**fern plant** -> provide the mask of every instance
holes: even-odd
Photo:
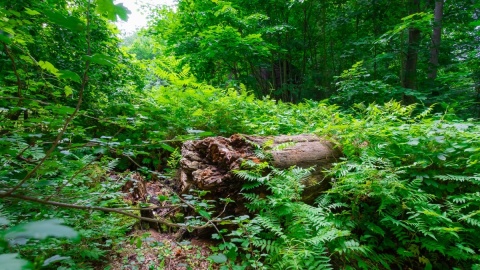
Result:
[[[245,169],[235,172],[240,177],[247,180],[244,196],[249,200],[248,209],[257,215],[245,226],[249,241],[247,247],[258,250],[264,258],[263,265],[267,269],[332,269],[328,249],[328,243],[335,242],[349,235],[350,231],[340,230],[331,219],[332,209],[338,205],[331,206],[324,204],[319,207],[308,205],[301,201],[301,196],[303,189],[302,180],[310,175],[310,169],[305,169],[294,167],[282,170],[269,166],[266,162],[258,164],[253,162],[245,162]],[[260,186],[266,188],[266,194],[247,193],[251,188]],[[365,248],[359,246],[359,250]]]
[[[344,132],[339,132],[338,139],[344,145],[348,145],[345,149],[346,158],[331,170],[334,180],[333,187],[321,198],[348,205],[335,211],[340,221],[352,231],[351,237],[361,244],[372,247],[372,253],[353,256],[339,253],[339,259],[347,265],[367,263],[369,268],[382,268],[395,265],[401,268],[445,269],[453,265],[468,268],[478,264],[479,257],[480,239],[477,233],[479,223],[478,212],[479,206],[477,196],[479,191],[478,166],[479,154],[478,125],[468,122],[456,120],[445,120],[449,115],[440,115],[430,116],[431,109],[414,116],[414,106],[404,107],[393,102],[382,106],[357,107],[359,115]],[[386,254],[397,254],[393,258]]]

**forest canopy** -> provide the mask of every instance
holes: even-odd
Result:
[[[148,5],[144,7],[149,26],[123,37],[114,23],[119,20],[128,21],[129,11],[119,0],[0,0],[0,264],[10,269],[420,269],[480,269],[480,198],[480,3],[473,0],[444,1],[424,0],[391,1],[383,0],[261,0],[178,0],[175,7]],[[255,156],[228,173],[243,183],[238,192],[240,200],[203,190],[179,191],[176,183],[183,161],[182,145],[188,141],[237,135],[270,136],[312,134],[329,142],[342,154],[322,170],[327,188],[310,201],[303,200],[304,182],[315,168],[275,168],[269,153],[291,147],[294,143],[273,146],[269,141],[255,147]],[[231,204],[241,206],[241,212],[228,213]]]

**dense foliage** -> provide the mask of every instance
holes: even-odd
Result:
[[[236,174],[247,181],[243,191],[250,215],[223,218],[219,223],[233,225],[216,231],[212,237],[218,241],[209,260],[223,269],[450,269],[480,268],[480,240],[476,233],[480,228],[480,129],[478,124],[479,56],[479,4],[468,0],[451,2],[411,0],[402,2],[382,1],[228,1],[179,0],[177,9],[160,8],[153,10],[148,28],[120,41],[112,21],[127,18],[128,10],[110,0],[91,0],[0,1],[0,199],[0,264],[13,269],[89,269],[108,266],[125,243],[141,242],[143,238],[127,236],[138,221],[140,209],[125,202],[122,187],[139,173],[149,180],[167,184],[179,160],[179,148],[184,140],[238,133],[264,135],[315,133],[336,143],[345,155],[327,173],[333,185],[311,205],[301,201],[302,180],[311,170],[296,168],[280,170],[266,163],[247,162]],[[163,228],[201,228],[216,224],[210,203],[201,193],[181,197],[173,193],[158,199],[179,207],[190,206],[186,221],[158,219]],[[157,246],[161,257],[173,256],[170,250]],[[264,197],[253,192],[254,186],[269,190]],[[151,265],[152,269],[162,269],[163,265]],[[436,38],[440,28],[441,42]],[[262,148],[257,153],[265,158]]]
[[[294,1],[245,1],[241,0],[221,1],[199,0],[180,0],[177,9],[159,9],[148,31],[154,39],[166,41],[170,50],[190,65],[195,76],[214,85],[237,85],[242,82],[258,96],[269,95],[285,101],[300,101],[305,98],[326,98],[334,95],[344,105],[362,101],[362,93],[382,95],[385,99],[396,98],[410,102],[441,102],[454,103],[460,95],[472,103],[475,98],[474,86],[479,84],[478,64],[478,3],[469,0],[452,2],[415,0],[401,1],[372,0],[362,1],[318,1],[312,0]],[[359,63],[363,63],[361,71],[352,75],[363,83],[345,91],[337,92],[338,84],[345,80],[344,72],[352,67],[359,67]]]

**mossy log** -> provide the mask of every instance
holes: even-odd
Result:
[[[210,197],[215,198],[230,198],[236,201],[241,201],[239,194],[244,181],[235,176],[234,171],[240,169],[242,162],[246,160],[260,161],[255,154],[255,145],[262,146],[268,143],[270,149],[278,149],[267,151],[272,158],[271,164],[278,168],[287,168],[293,166],[305,168],[313,167],[315,168],[310,177],[304,180],[305,189],[303,196],[304,201],[308,202],[330,187],[330,180],[324,176],[323,171],[337,161],[342,155],[341,149],[332,142],[318,136],[309,134],[289,136],[285,135],[261,137],[235,134],[229,138],[221,137],[210,137],[202,140],[188,141],[183,144],[181,152],[182,156],[177,182],[177,187],[181,193],[188,193],[190,189],[209,191]],[[283,143],[286,147],[275,148]]]

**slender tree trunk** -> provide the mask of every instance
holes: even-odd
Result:
[[[437,75],[439,60],[439,52],[441,40],[442,23],[443,11],[443,7],[444,3],[443,0],[438,0],[435,2],[434,21],[434,25],[432,37],[432,45],[430,51],[430,68],[428,76],[429,79],[434,80],[436,79]]]
[[[307,44],[306,46],[307,34],[308,23],[307,14],[307,10],[306,3],[303,3],[303,51],[302,70],[302,75],[305,75],[306,71],[306,67],[307,57],[306,55],[307,51]]]
[[[417,28],[410,28],[409,31],[405,69],[403,84],[403,88],[413,89],[417,89],[417,70],[418,52],[418,48],[420,40],[421,34],[420,30]],[[409,14],[414,14],[420,12],[420,0],[410,0],[409,7]],[[416,102],[413,96],[403,94],[403,103],[410,104]]]
[[[376,0],[373,0],[372,5],[373,3],[372,9],[373,7],[373,21],[374,33],[374,37],[375,41],[377,39],[379,30],[378,29],[377,14],[378,7],[377,6]],[[377,54],[377,42],[375,42],[374,45],[374,64],[373,79],[376,80],[377,76],[377,58],[376,60]]]
[[[322,6],[323,12],[322,21],[323,42],[323,67],[322,69],[328,79],[323,79],[323,85],[326,89],[329,85],[329,82],[331,77],[330,74],[328,66],[328,58],[327,39],[326,26],[327,22],[326,13],[326,6]]]

